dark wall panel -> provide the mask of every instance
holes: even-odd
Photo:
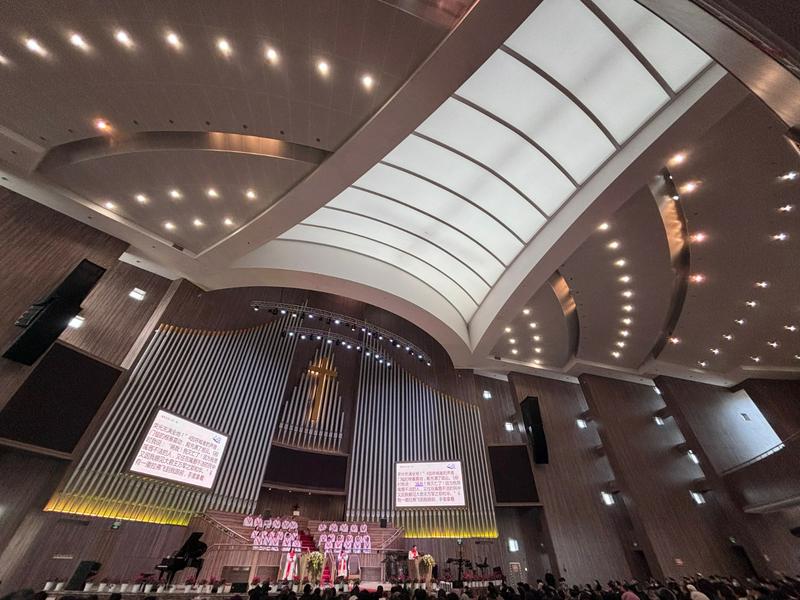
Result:
[[[496,503],[527,503],[538,502],[538,498],[527,447],[520,445],[516,446],[489,446],[488,450],[492,473]]]
[[[56,342],[40,361],[29,376],[0,413],[0,437],[68,453],[73,450],[120,375],[120,370]]]
[[[319,488],[343,490],[345,486],[347,469],[347,456],[309,452],[278,446],[274,446],[271,450],[266,470],[265,481],[269,482],[313,488]]]

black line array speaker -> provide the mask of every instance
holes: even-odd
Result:
[[[380,528],[387,528],[388,526],[388,522],[386,518],[381,518],[379,524],[380,524]]]
[[[66,590],[83,590],[87,580],[99,572],[101,565],[101,563],[94,561],[81,561],[71,577],[65,587]]]
[[[535,464],[548,464],[549,460],[547,443],[539,406],[539,401],[537,397],[532,396],[528,396],[521,403],[521,408],[525,430],[527,434],[529,444],[532,450]]]
[[[84,259],[78,265],[51,293],[33,304],[16,320],[15,325],[24,329],[14,342],[4,352],[3,357],[27,365],[32,365],[44,353],[66,328],[70,320],[80,312],[80,305],[100,278],[105,273],[105,269],[89,261]]]

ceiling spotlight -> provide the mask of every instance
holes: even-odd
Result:
[[[536,322],[530,322],[529,325],[530,328],[534,329],[538,326]]]
[[[734,337],[732,334],[723,334],[722,336],[725,340],[729,341],[733,340],[733,336]]]
[[[769,285],[770,284],[766,281],[760,281],[753,284],[757,287],[762,288],[767,288]]]
[[[71,44],[84,51],[89,51],[89,46],[82,36],[76,33],[70,35],[69,40]]]
[[[690,280],[694,283],[701,283],[705,280],[705,276],[701,274],[692,274],[694,275],[690,276]]]
[[[624,341],[618,341],[616,342],[615,342],[617,346],[621,348],[626,346]]]
[[[5,55],[0,54],[0,65],[8,65],[11,63],[10,62],[7,57],[3,56]]]
[[[798,178],[798,172],[796,171],[790,171],[780,176],[780,179],[785,181],[789,180],[793,180]]]
[[[752,300],[745,302],[746,306],[753,308],[757,306],[758,303],[756,301]]]
[[[539,335],[534,335],[532,339],[537,342],[541,341],[541,336]]]
[[[627,305],[622,306],[622,310],[626,312],[630,312],[633,310],[633,306],[629,304]]]
[[[183,46],[179,36],[174,32],[168,32],[165,38],[168,44],[174,48],[179,49]]]
[[[608,222],[604,222],[600,224],[599,224],[597,228],[598,230],[602,231],[606,231],[610,228],[610,224]]]
[[[694,234],[689,238],[693,242],[700,243],[706,240],[707,236],[704,232],[699,232]]]
[[[685,161],[686,155],[682,152],[674,155],[669,159],[667,164],[670,166],[680,165]]]
[[[733,321],[739,325],[744,325],[745,321],[744,319],[736,319]]]
[[[797,331],[797,326],[793,325],[784,325],[783,328],[788,331],[793,332]]]
[[[111,127],[109,123],[104,119],[96,119],[94,122],[94,127],[98,130],[102,132],[106,132],[110,131]]]
[[[268,47],[265,52],[265,56],[268,61],[272,64],[277,64],[279,57],[277,52],[273,47]]]
[[[622,337],[629,337],[630,333],[629,330],[620,330],[619,333]]]
[[[225,226],[231,226],[235,223],[233,221],[230,217],[226,217],[223,222]]]
[[[680,338],[672,336],[668,338],[668,341],[673,344],[677,344],[681,342]]]
[[[772,240],[779,241],[784,241],[788,238],[788,234],[781,232],[771,236]]]
[[[201,227],[205,224],[204,223],[201,219],[197,218],[196,217],[193,221],[193,225],[196,227]]]
[[[720,349],[718,348],[711,348],[710,351],[711,352],[716,355],[717,355],[720,353]]]
[[[790,212],[794,209],[794,205],[790,204],[785,204],[777,209],[781,212]]]
[[[317,69],[320,74],[324,76],[328,75],[330,71],[330,67],[328,63],[324,60],[320,60],[317,64]]]
[[[632,319],[630,318],[623,318],[621,321],[626,325],[631,325],[632,323]]]
[[[618,358],[621,356],[620,352],[616,351],[612,351],[611,354],[614,358]]]
[[[213,198],[217,198],[220,196],[219,195],[215,188],[209,188],[206,193],[207,193],[208,197]]]
[[[672,196],[671,194],[671,199],[675,201],[678,201],[680,198],[681,197],[677,194],[673,194]]]
[[[225,56],[230,56],[232,52],[232,48],[229,42],[225,38],[221,38],[217,41],[216,45],[220,52]]]
[[[698,361],[698,364],[699,366],[704,368],[708,366],[708,363],[705,361]]]
[[[509,340],[508,340],[510,344],[514,344],[516,343],[516,339],[514,338],[509,338]]]
[[[539,354],[542,353],[542,348],[540,347],[535,347],[534,349],[535,353]]]
[[[169,191],[169,195],[174,199],[180,199],[182,196],[181,192],[177,189],[173,189]]]
[[[680,187],[680,193],[690,193],[696,190],[699,186],[701,182],[695,181],[689,182]]]
[[[112,210],[116,208],[116,206],[113,202],[109,201],[108,201],[104,203],[105,208]]]
[[[149,201],[146,195],[140,193],[135,195],[135,200],[141,204],[145,204]]]
[[[523,315],[529,315],[531,311],[529,308],[526,308],[522,310]]]
[[[504,328],[506,329],[504,329],[506,333],[510,333],[512,330],[512,328],[508,326],[506,327]]]
[[[43,46],[34,38],[28,38],[24,41],[26,48],[30,51],[43,57],[47,56],[47,52]]]
[[[757,363],[758,363],[761,361],[761,357],[759,356],[750,356],[751,360],[752,360]]]
[[[626,283],[630,282],[631,278],[629,275],[624,275],[620,277],[619,276],[619,281],[625,283]]]
[[[245,194],[248,199],[256,199],[257,196],[255,191],[251,189],[248,189]]]
[[[776,341],[769,341],[768,340],[767,345],[773,348],[778,348],[780,344]]]
[[[619,241],[615,240],[608,243],[607,246],[610,249],[615,249],[619,248]]]
[[[119,43],[127,48],[131,48],[133,46],[133,42],[131,38],[128,33],[124,30],[119,30],[115,31],[114,37]]]
[[[627,264],[625,259],[622,258],[615,260],[613,264],[618,267],[623,267]]]
[[[171,231],[175,229],[175,225],[172,222],[168,221],[163,224],[164,228]]]
[[[517,355],[518,354],[518,350],[516,348],[512,348],[511,351],[511,352],[513,355]]]
[[[627,298],[628,298],[632,297],[633,293],[631,290],[626,290],[622,292],[622,295]]]
[[[373,88],[374,84],[374,80],[372,76],[368,74],[366,74],[362,76],[361,81],[363,86],[366,90],[370,90]]]

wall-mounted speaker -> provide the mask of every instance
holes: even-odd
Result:
[[[548,464],[549,460],[547,443],[539,406],[539,401],[537,397],[532,396],[528,396],[520,403],[525,429],[530,447],[532,451],[535,464]]]
[[[53,291],[42,299],[32,304],[15,322],[15,326],[23,328],[22,332],[12,344],[4,351],[3,357],[27,365],[32,365],[55,341],[67,326],[70,320],[79,313],[81,303],[104,273],[105,269],[89,261],[84,259]]]
[[[388,523],[386,518],[381,518],[380,521],[380,528],[384,528],[384,529],[388,527]]]

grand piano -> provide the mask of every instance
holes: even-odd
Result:
[[[198,576],[203,564],[203,559],[199,558],[207,551],[207,544],[200,540],[203,532],[193,532],[179,550],[163,559],[155,568],[160,572],[159,579],[163,577],[165,572],[167,573],[165,584],[169,586],[177,572],[186,568],[195,568],[195,577]]]

